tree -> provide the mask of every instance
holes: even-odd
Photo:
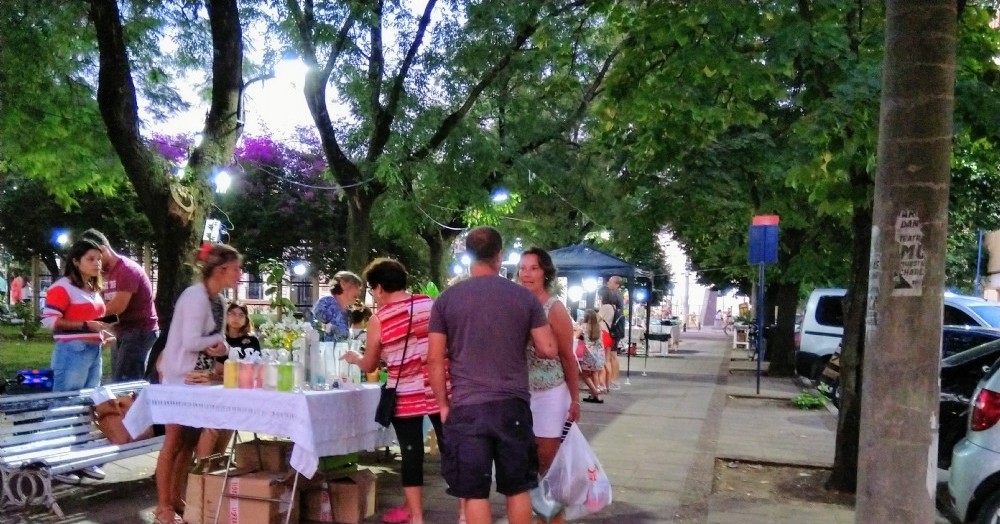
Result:
[[[933,523],[936,515],[933,484],[936,468],[934,449],[939,389],[940,344],[948,221],[947,214],[955,82],[957,6],[953,0],[926,0],[913,2],[891,1],[887,3],[886,39],[871,260],[866,346],[879,348],[867,354],[864,363],[863,399],[861,415],[858,522],[896,521]]]
[[[400,236],[406,223],[429,244],[432,275],[440,269],[443,246],[465,225],[461,219],[467,203],[483,208],[488,199],[492,185],[504,179],[514,162],[536,148],[537,137],[546,137],[542,142],[564,137],[583,114],[596,93],[583,90],[566,118],[553,118],[557,130],[530,125],[510,134],[521,140],[508,141],[507,132],[516,129],[504,118],[511,107],[516,119],[549,114],[532,109],[549,109],[548,89],[566,88],[591,81],[594,76],[589,70],[569,85],[565,81],[574,77],[555,64],[575,61],[579,72],[585,68],[600,70],[602,55],[592,55],[593,47],[574,48],[558,37],[571,28],[592,36],[596,26],[585,22],[594,17],[582,2],[570,1],[476,3],[459,1],[440,8],[435,0],[429,0],[417,14],[394,2],[347,2],[335,6],[288,0],[285,24],[297,51],[311,68],[304,91],[335,181],[343,187],[348,199],[348,267],[361,267],[370,256],[374,230]],[[475,188],[430,213],[422,203],[439,199],[444,185],[437,181],[459,177],[461,188]],[[385,202],[385,208],[401,214],[380,226],[373,215],[377,199],[389,195],[422,206]],[[351,113],[351,119],[335,123],[329,108],[327,90],[332,87]],[[551,75],[564,81],[563,86],[544,82]],[[521,84],[531,74],[535,82]],[[492,155],[484,147],[495,146]],[[527,139],[534,129],[535,140]]]
[[[53,237],[56,231],[66,231],[71,241],[78,239],[78,234],[89,228],[97,228],[106,234],[118,247],[126,247],[120,241],[127,239],[133,248],[150,241],[152,236],[146,219],[138,210],[135,195],[122,179],[118,188],[109,196],[95,190],[74,193],[73,204],[67,208],[53,199],[46,185],[43,181],[14,173],[0,174],[0,220],[0,236],[6,249],[14,258],[26,261],[37,254],[51,275],[58,277],[61,273],[57,261],[64,253]]]
[[[130,50],[117,0],[91,0],[89,15],[96,33],[99,52],[98,86],[97,99],[108,136],[155,234],[158,259],[158,275],[156,304],[159,316],[164,324],[169,324],[176,298],[192,279],[186,261],[201,240],[205,219],[212,201],[212,192],[208,185],[209,178],[217,168],[229,165],[242,128],[239,109],[243,85],[242,75],[243,53],[239,12],[236,0],[209,1],[205,5],[212,38],[211,106],[207,114],[201,142],[193,151],[182,179],[173,178],[171,165],[153,152],[140,132],[140,119]]]

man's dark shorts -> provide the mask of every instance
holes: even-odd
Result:
[[[452,408],[443,429],[446,444],[442,450],[441,471],[448,485],[447,494],[461,498],[484,499],[489,497],[492,480],[492,465],[496,466],[497,492],[509,496],[525,492],[537,486],[538,463],[529,402],[519,399],[509,399],[468,406],[460,406]]]

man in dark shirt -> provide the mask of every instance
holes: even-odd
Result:
[[[470,270],[471,278],[446,289],[435,302],[430,319],[428,364],[430,383],[440,407],[444,430],[442,453],[442,474],[449,486],[447,493],[463,499],[468,524],[485,524],[493,522],[488,498],[492,482],[492,467],[496,468],[497,491],[507,496],[507,516],[510,524],[530,524],[532,515],[529,491],[537,485],[537,455],[532,427],[526,344],[531,338],[540,357],[556,358],[557,348],[541,303],[526,289],[499,276],[502,260],[502,237],[493,227],[479,227],[469,233],[465,246],[475,261]],[[451,381],[451,399],[447,395],[445,377],[446,361]]]

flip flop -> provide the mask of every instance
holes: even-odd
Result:
[[[582,398],[583,402],[594,403],[602,404],[605,401],[597,397],[589,396],[583,399]]]
[[[154,524],[184,524],[183,520],[173,509],[167,508],[155,510],[154,517]]]
[[[398,508],[393,508],[385,512],[382,516],[381,521],[386,524],[406,524],[410,522],[411,516],[405,507],[396,507]]]

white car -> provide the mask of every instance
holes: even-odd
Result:
[[[827,363],[840,344],[844,329],[843,299],[846,293],[846,289],[816,289],[811,293],[806,305],[801,327],[796,336],[796,370],[798,375],[814,380],[818,379]],[[977,297],[964,296],[946,292],[943,297],[943,324],[957,326],[975,326],[1000,328],[1000,305]]]
[[[961,523],[1000,524],[1000,422],[1000,362],[994,364],[979,384],[972,397],[972,407],[966,437],[956,445],[953,452],[948,485],[951,505],[950,512]]]

